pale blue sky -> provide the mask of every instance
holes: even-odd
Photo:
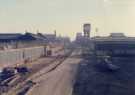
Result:
[[[60,34],[66,36],[75,37],[75,33],[77,32],[81,32],[82,30],[82,24],[85,23],[90,22],[92,25],[92,36],[97,35],[96,33],[95,35],[95,27],[99,27],[99,31],[98,35],[108,35],[111,32],[123,32],[131,36],[135,35],[135,26],[134,28],[135,22],[135,0],[0,0],[0,32],[20,32],[24,33],[25,28],[26,29],[31,32],[35,33],[38,28],[40,32],[45,33],[52,33],[56,29],[58,34]]]

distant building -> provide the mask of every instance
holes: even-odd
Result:
[[[0,34],[0,40],[1,44],[3,42],[11,42],[15,41],[13,42],[18,41],[26,41],[39,40],[44,40],[44,38],[39,36],[39,35],[34,34],[30,33],[20,34],[18,33],[14,34],[10,34],[6,33],[8,34],[4,33],[6,34]]]
[[[76,33],[76,38],[75,43],[80,46],[87,46],[90,39],[91,25],[92,24],[86,23],[83,25],[83,33],[79,32],[80,33]]]
[[[54,44],[52,45],[58,44],[56,45],[61,44],[69,43],[70,41],[71,40],[67,37],[56,37],[56,31],[54,31],[54,34],[45,34],[39,33],[39,32],[38,30],[37,34],[35,34],[27,32],[25,34],[15,33],[6,33],[2,34],[1,32],[0,37],[0,50],[3,50],[13,48],[20,48],[29,47],[36,46],[40,46],[48,44]]]
[[[40,45],[44,43],[45,43],[46,39],[35,34],[29,33],[22,34],[18,33],[12,33],[14,34],[10,33],[6,33],[2,34],[1,32],[0,37],[0,47],[2,51],[2,49],[15,48],[20,48],[34,46]]]
[[[107,37],[96,37],[92,38],[93,41],[95,45],[95,49],[98,55],[102,55],[117,56],[125,56],[130,55],[135,56],[135,37],[128,37],[126,36],[122,33],[111,33],[111,35]]]
[[[87,23],[83,25],[83,27],[84,37],[89,38],[90,36],[91,28],[91,24]]]
[[[22,34],[16,33],[10,34],[12,33],[4,33],[0,34],[0,43],[4,43],[8,42],[17,41],[20,36],[22,36]]]
[[[76,33],[76,43],[81,44],[83,43],[84,37],[82,34],[83,33]]]
[[[46,38],[48,41],[49,42],[55,42],[56,40],[56,35],[54,34],[43,34]]]
[[[116,38],[125,38],[126,36],[122,33],[111,33],[109,37]]]
[[[76,41],[78,41],[82,39],[83,37],[82,33],[76,33]]]

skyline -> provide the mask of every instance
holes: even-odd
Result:
[[[91,35],[93,36],[97,35],[95,32],[95,28],[98,27],[99,31],[99,35],[109,35],[109,33],[114,32],[122,32],[130,36],[135,36],[135,32],[134,34],[135,28],[134,29],[135,21],[135,11],[134,13],[135,5],[135,0],[37,0],[4,0],[0,0],[0,23],[1,29],[0,27],[0,32],[6,33],[7,32],[15,32],[24,33],[26,29],[27,30],[35,34],[38,29],[41,33],[53,33],[54,30],[56,30],[58,35],[60,34],[63,36],[68,36],[72,38],[70,39],[74,39],[76,32],[82,32],[83,30],[83,24],[86,23],[91,23],[92,25],[92,31]]]

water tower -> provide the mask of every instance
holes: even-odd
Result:
[[[90,37],[91,25],[92,24],[87,23],[83,25],[83,27],[84,37],[89,38]]]

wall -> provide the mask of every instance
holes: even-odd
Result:
[[[7,66],[13,65],[18,63],[19,64],[23,63],[25,60],[29,60],[30,61],[35,60],[46,54],[45,51],[46,53],[46,47],[45,46],[41,46],[41,47],[26,48],[21,49],[17,49],[2,51],[0,51],[0,68]]]

